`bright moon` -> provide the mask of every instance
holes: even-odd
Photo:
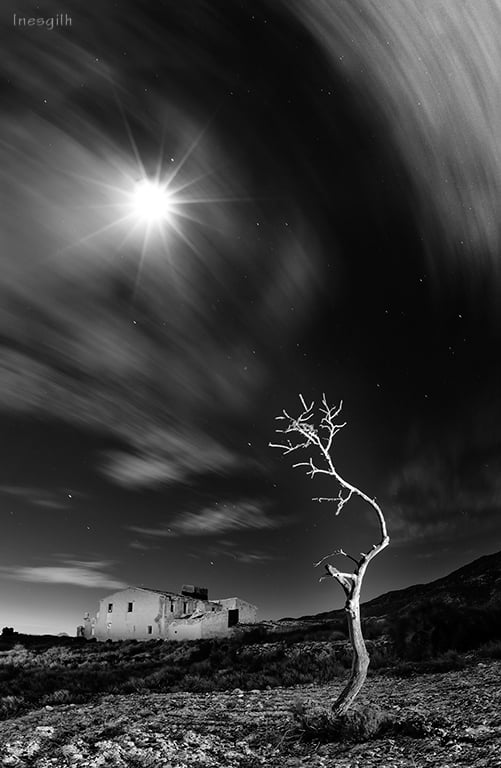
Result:
[[[165,186],[155,181],[144,179],[137,183],[133,192],[131,202],[134,215],[141,221],[150,224],[160,224],[169,221],[172,213],[171,200],[171,196],[168,192]]]

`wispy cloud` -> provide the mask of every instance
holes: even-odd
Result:
[[[13,580],[36,583],[57,584],[65,584],[84,588],[101,589],[121,589],[128,585],[101,569],[109,567],[110,562],[67,561],[57,566],[17,566],[0,568],[0,575]]]
[[[207,435],[195,430],[189,431],[174,428],[170,430],[156,430],[144,433],[141,437],[140,452],[134,454],[116,451],[107,454],[102,465],[103,472],[110,478],[124,487],[133,487],[165,485],[181,482],[194,475],[202,475],[210,473],[222,473],[241,464],[243,459]]]
[[[471,535],[475,520],[481,518],[484,531],[497,520],[501,506],[501,461],[497,455],[480,458],[455,441],[454,445],[443,445],[439,451],[428,446],[424,453],[405,463],[390,481],[385,510],[389,530],[394,542],[441,542],[452,536]]]
[[[431,511],[429,507],[417,507],[406,505],[398,505],[389,503],[384,508],[385,516],[392,543],[397,544],[424,544],[432,541],[435,547],[438,541],[442,541],[449,536],[457,534],[458,520],[442,517],[439,513]]]
[[[0,485],[0,494],[14,498],[20,499],[32,505],[44,508],[55,509],[67,509],[69,499],[81,497],[84,495],[77,492],[61,489],[56,491],[39,487],[23,486]]]
[[[36,506],[42,507],[43,508],[57,510],[66,509],[68,505],[56,500],[52,499],[45,499],[35,499],[31,502]]]
[[[129,530],[151,537],[209,536],[235,531],[272,529],[278,527],[281,523],[277,516],[271,515],[268,503],[244,499],[233,503],[216,503],[196,511],[190,511],[180,514],[169,522],[157,527],[130,526]]]
[[[424,219],[424,210],[436,210],[438,214],[427,234],[435,240],[438,227],[443,227],[451,246],[450,253],[459,258],[454,242],[469,243],[461,251],[461,260],[473,253],[472,245],[487,258],[495,259],[499,251],[499,228],[497,224],[496,205],[501,189],[501,155],[494,129],[501,119],[501,104],[495,94],[501,62],[501,52],[498,44],[501,10],[495,2],[475,4],[475,14],[470,13],[469,4],[450,2],[428,3],[426,15],[417,3],[388,0],[384,3],[363,2],[363,14],[357,4],[319,3],[302,3],[297,0],[294,5],[323,46],[335,66],[339,66],[353,78],[353,89],[367,104],[377,97],[377,109],[389,126],[389,132],[398,143],[401,157],[407,158],[413,175],[421,180],[421,193],[426,201],[419,214]],[[418,59],[428,62],[425,68],[414,65]],[[438,267],[436,257],[432,265],[434,273]]]
[[[154,544],[150,541],[147,543],[138,539],[135,539],[129,542],[129,547],[136,550],[143,551],[148,551],[152,550],[159,549],[159,546]]]
[[[168,259],[159,253],[159,244],[151,239],[140,258],[142,237],[130,222],[114,226],[130,183],[139,173],[133,153],[116,139],[119,111],[110,106],[110,121],[96,121],[85,99],[75,99],[70,113],[53,107],[67,90],[74,94],[75,71],[83,71],[97,99],[112,93],[93,56],[75,40],[63,46],[56,57],[40,56],[39,43],[32,36],[21,52],[15,45],[9,52],[9,71],[21,92],[30,93],[35,77],[52,107],[50,118],[29,111],[5,117],[0,150],[0,176],[9,192],[0,208],[6,230],[1,265],[0,311],[3,345],[0,355],[0,410],[48,417],[110,437],[123,449],[106,454],[96,466],[111,482],[127,487],[151,487],[185,481],[187,477],[230,471],[242,458],[226,436],[217,435],[218,425],[251,410],[271,373],[270,362],[277,343],[282,344],[304,318],[314,296],[318,250],[314,245],[300,204],[288,206],[289,228],[271,226],[267,237],[274,259],[247,237],[234,247],[250,216],[258,221],[266,215],[266,204],[253,195],[254,189],[241,189],[248,175],[236,152],[233,159],[209,129],[200,138],[200,127],[163,93],[162,99],[141,89],[151,120],[162,123],[171,111],[177,118],[169,121],[169,143],[179,148],[179,159],[192,143],[195,149],[178,168],[178,181],[207,202],[200,207],[205,221],[198,227],[182,220],[182,236],[170,235]],[[157,50],[160,63],[165,55],[165,42],[144,16],[148,55]],[[108,73],[123,95],[137,87],[119,71]],[[29,228],[17,217],[18,210],[35,211]],[[58,147],[57,163],[49,154],[40,153],[40,146]],[[250,200],[243,208],[223,201],[244,196]],[[263,178],[269,178],[271,158],[262,163]],[[259,189],[259,178],[254,167],[251,176]],[[283,179],[277,194],[289,183]]]
[[[258,565],[265,563],[283,559],[280,555],[275,556],[267,552],[263,552],[255,550],[242,550],[236,549],[232,552],[216,547],[212,547],[201,552],[188,552],[188,556],[195,560],[210,560],[214,562],[220,558],[224,558],[229,560],[233,560],[244,565]]]
[[[240,563],[255,565],[276,560],[280,558],[269,553],[260,551],[237,550],[233,553],[225,552],[220,553],[225,556],[233,559]]]

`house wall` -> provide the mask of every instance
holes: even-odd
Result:
[[[167,639],[172,640],[188,640],[212,638],[229,636],[234,633],[234,629],[228,626],[229,612],[222,608],[221,610],[204,614],[194,618],[176,620],[170,623],[167,629]]]
[[[94,630],[94,637],[101,641],[109,640],[135,639],[143,640],[167,637],[169,624],[184,616],[190,615],[196,611],[211,610],[212,604],[207,601],[202,601],[180,595],[166,595],[135,588],[129,588],[112,594],[101,600]],[[133,610],[128,612],[128,603],[133,603]],[[113,605],[111,613],[107,610],[109,603]],[[148,630],[149,625],[152,629],[151,634]]]
[[[231,610],[238,609],[239,613],[239,623],[255,623],[257,620],[257,607],[237,597],[229,598],[218,600],[218,603],[226,610]]]
[[[165,616],[168,621],[193,613],[197,608],[200,601],[186,596],[179,596],[175,595],[171,597],[166,597],[165,602]]]
[[[202,638],[201,629],[201,622],[197,620],[182,619],[180,620],[175,620],[169,623],[166,633],[166,639],[171,640],[194,640]]]
[[[99,640],[109,640],[136,639],[141,640],[158,638],[162,636],[160,595],[132,588],[111,594],[99,602],[100,606],[96,621],[94,636]],[[132,603],[133,610],[128,612],[128,603]],[[107,610],[109,603],[113,605],[111,613]],[[152,626],[152,633],[148,633],[148,626]]]
[[[238,609],[238,622],[243,623],[252,623],[256,621],[257,608],[249,603],[238,598],[230,598],[218,601],[199,600],[176,594],[163,594],[132,587],[114,593],[101,600],[92,634],[98,641],[135,639],[145,640],[162,638],[172,640],[188,640],[226,636],[233,634],[234,627],[229,625],[229,611]],[[132,602],[132,611],[128,610],[128,604]],[[112,610],[108,611],[108,605],[112,603]]]
[[[222,610],[221,612],[205,615],[201,622],[201,634],[202,638],[211,638],[229,636],[233,634],[234,630],[228,626],[228,617],[229,615],[227,610]]]

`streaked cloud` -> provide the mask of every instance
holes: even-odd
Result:
[[[136,454],[116,451],[106,454],[102,466],[103,473],[124,487],[133,487],[167,485],[183,481],[191,476],[225,472],[243,463],[243,459],[209,436],[197,430],[155,430],[149,433],[145,432],[141,437],[140,444],[141,452]]]
[[[228,559],[246,565],[258,565],[262,563],[275,561],[283,559],[283,556],[259,550],[255,550],[243,549],[236,546],[227,548],[216,546],[212,547],[204,547],[204,551],[192,552],[187,553],[189,557],[196,560],[208,560],[215,561],[221,558]]]
[[[70,585],[78,587],[96,589],[120,589],[126,587],[126,584],[102,569],[109,566],[109,562],[66,561],[60,565],[54,566],[17,566],[0,568],[0,574],[4,577],[18,581],[59,585]]]
[[[245,564],[250,564],[255,565],[260,563],[274,561],[280,558],[262,551],[237,550],[232,554],[226,552],[226,556],[233,558],[240,563]]]
[[[40,56],[40,40],[30,36],[22,50],[13,43],[8,53],[9,71],[21,92],[31,93],[34,82],[43,84],[44,99],[52,108],[4,115],[0,155],[3,237],[1,262],[0,319],[3,346],[0,352],[0,410],[58,420],[111,438],[120,447],[95,464],[110,481],[128,488],[177,483],[195,475],[226,471],[242,460],[227,437],[217,433],[218,423],[248,413],[273,372],[271,361],[278,343],[285,344],[308,313],[316,283],[317,249],[301,206],[292,199],[282,166],[263,153],[260,171],[264,179],[275,178],[277,200],[284,191],[290,199],[286,229],[281,221],[270,221],[266,234],[267,249],[262,249],[252,224],[252,237],[240,236],[251,222],[269,219],[269,206],[254,193],[261,190],[259,172],[242,167],[240,137],[235,147],[193,121],[191,107],[172,100],[170,92],[141,89],[139,102],[134,77],[124,61],[119,71],[110,71],[74,39],[61,38],[57,56]],[[181,220],[181,234],[169,233],[168,256],[164,244],[153,238],[142,252],[142,238],[130,223],[113,226],[123,184],[142,172],[125,137],[127,130],[114,96],[119,92],[130,114],[147,115],[150,127],[158,126],[159,145],[147,147],[153,157],[165,145],[173,148],[175,180],[187,190],[184,194],[206,202],[196,205],[196,221]],[[163,62],[166,38],[135,8],[145,23],[144,51]],[[86,97],[79,98],[81,75],[75,92],[75,71],[84,72],[87,86],[108,112],[97,120]],[[70,110],[53,108],[68,91],[75,97]],[[94,24],[92,12],[79,13],[80,25]],[[122,33],[136,45],[136,31],[123,27]],[[17,214],[30,210],[30,228]],[[57,147],[57,162],[50,150],[40,153],[40,147]],[[233,199],[246,200],[236,207]]]
[[[487,457],[484,450],[483,457],[470,452],[466,445],[456,442],[452,445],[442,445],[439,451],[428,446],[424,453],[405,463],[391,479],[384,509],[391,538],[396,543],[437,543],[450,539],[458,540],[473,534],[478,520],[483,530],[496,529],[501,503],[501,456],[495,453]]]
[[[406,0],[387,0],[383,3],[363,2],[359,4],[309,3],[294,0],[293,5],[331,58],[333,66],[350,79],[353,94],[358,96],[365,109],[371,104],[387,125],[389,140],[395,142],[406,159],[416,183],[416,213],[419,218],[433,273],[445,267],[450,278],[449,258],[437,259],[435,239],[441,228],[449,245],[449,256],[477,269],[479,258],[489,259],[496,266],[500,240],[497,211],[501,187],[501,153],[496,128],[501,119],[501,101],[496,93],[501,61],[499,39],[501,8],[495,0],[485,0],[472,8],[470,4],[438,0],[428,4],[424,14],[420,5]]]
[[[3,485],[0,488],[0,494],[13,498],[17,498],[35,506],[51,509],[68,509],[68,491],[63,490],[55,491],[39,487]],[[75,498],[83,495],[71,491],[71,496]]]
[[[129,547],[136,550],[143,551],[148,551],[152,550],[159,549],[159,546],[154,544],[150,542],[146,543],[138,539],[135,539],[129,542]]]
[[[233,503],[216,503],[196,511],[190,511],[179,514],[167,523],[157,527],[130,526],[129,530],[146,536],[157,537],[208,536],[221,534],[229,532],[272,529],[278,527],[281,523],[278,517],[271,514],[267,503],[243,499]]]

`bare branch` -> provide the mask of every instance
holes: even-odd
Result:
[[[335,515],[339,515],[345,505],[348,503],[352,496],[354,491],[350,490],[347,496],[342,498],[341,491],[339,495],[340,499],[337,510],[336,509]]]
[[[330,475],[330,472],[328,470],[319,468],[314,464],[312,459],[310,458],[308,462],[300,462],[292,465],[294,468],[304,466],[309,467],[309,471],[306,474],[313,478],[317,474],[325,474]]]
[[[342,400],[337,406],[329,406],[324,392],[318,411],[320,415],[315,421],[314,401],[308,406],[303,396],[299,395],[301,405],[304,410],[294,419],[284,409],[283,416],[277,417],[287,422],[284,429],[275,431],[282,433],[300,435],[301,443],[293,443],[288,439],[286,444],[270,445],[281,449],[286,454],[299,449],[307,450],[312,449],[316,456],[320,455],[320,467],[316,464],[311,456],[306,460],[295,463],[292,467],[305,467],[309,476],[314,479],[317,474],[329,475],[337,485],[338,489],[337,495],[329,497],[321,496],[312,498],[315,502],[336,502],[335,515],[339,515],[351,499],[356,496],[371,506],[377,516],[380,532],[380,539],[367,553],[360,553],[360,561],[340,548],[316,562],[315,567],[324,564],[326,572],[320,579],[334,578],[341,586],[347,598],[345,606],[354,656],[351,675],[347,685],[336,700],[333,708],[339,714],[345,713],[362,686],[366,676],[369,659],[363,638],[360,616],[360,595],[362,583],[369,562],[390,543],[385,518],[376,498],[372,498],[359,488],[346,480],[339,474],[331,454],[334,439],[338,432],[346,426],[346,422],[336,423],[344,404]],[[343,556],[355,564],[354,573],[344,573],[325,561],[336,556]]]
[[[343,556],[351,560],[358,566],[360,562],[356,558],[346,553],[343,549],[339,549],[325,556],[319,561],[314,563],[314,567],[317,567],[323,563],[328,559],[335,556]]]
[[[337,507],[335,513],[336,516],[339,515],[343,508],[349,501],[355,491],[351,489],[346,496],[342,495],[341,489],[337,497],[314,497],[312,500],[319,502],[319,503],[327,501],[328,502],[337,502]],[[326,474],[331,474],[331,472],[324,470],[319,470]]]
[[[302,395],[300,393],[299,397],[302,405],[305,412],[311,411],[313,409],[314,405],[314,401],[309,405],[311,406],[307,406],[305,401]]]
[[[269,443],[268,445],[269,447],[282,449],[287,452],[289,450],[289,446],[282,444],[277,444]]]
[[[320,423],[320,428],[324,429],[328,429],[330,430],[334,429],[337,431],[339,431],[346,426],[347,422],[343,422],[342,424],[332,424],[323,419]]]
[[[292,452],[299,449],[308,447],[308,443],[300,444],[292,444],[290,440],[285,444],[276,444],[268,443],[269,447],[279,448],[284,450],[284,455]]]
[[[327,398],[324,392],[322,395],[322,402],[323,408],[322,410],[328,414],[332,414],[332,418],[336,418],[342,410],[343,404],[343,400],[341,400],[338,406],[333,407],[328,405]]]
[[[293,443],[288,439],[286,443],[274,444],[270,443],[270,446],[280,448],[285,455],[301,449],[317,448],[326,466],[323,468],[316,465],[311,457],[308,462],[297,462],[294,467],[308,467],[307,473],[312,479],[318,474],[330,475],[339,484],[339,492],[337,496],[331,497],[313,497],[316,501],[321,502],[328,501],[337,503],[335,514],[339,515],[345,506],[355,494],[372,507],[377,515],[381,536],[380,543],[376,545],[363,557],[366,563],[371,559],[389,543],[389,539],[384,516],[376,500],[370,497],[357,487],[347,481],[338,473],[330,453],[335,435],[344,427],[346,423],[337,424],[336,420],[342,410],[343,404],[342,399],[337,406],[329,406],[324,392],[319,410],[322,416],[318,428],[312,421],[313,416],[314,402],[308,405],[301,393],[299,397],[303,410],[295,419],[284,408],[283,415],[277,418],[288,422],[283,430],[276,431],[288,434],[295,433],[304,439],[298,443]],[[322,428],[328,431],[325,438],[321,438],[318,431]]]

